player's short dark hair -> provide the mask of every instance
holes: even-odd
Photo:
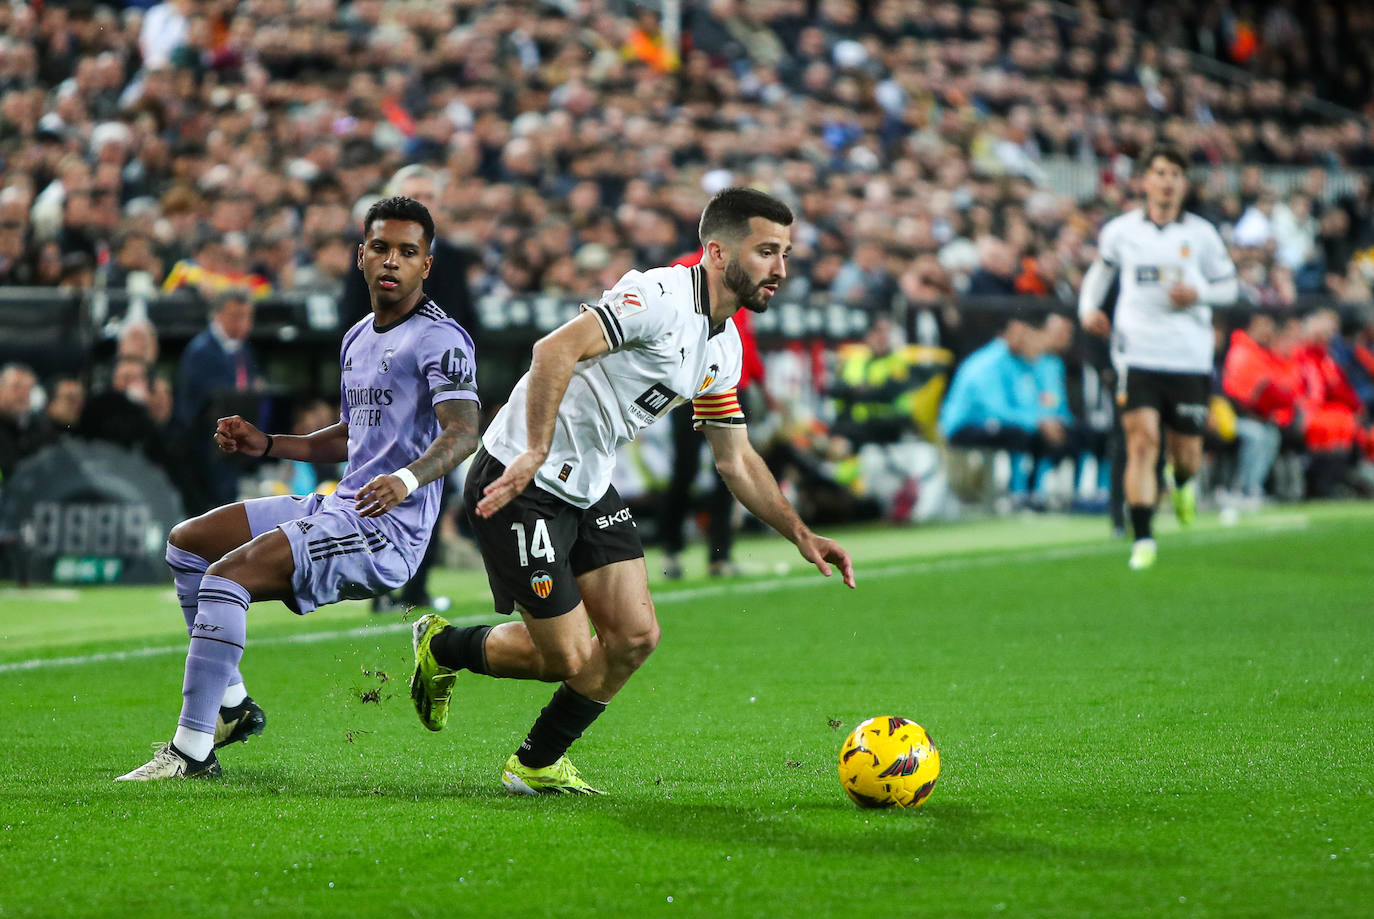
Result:
[[[1177,166],[1186,174],[1188,167],[1188,162],[1181,148],[1175,144],[1162,142],[1146,147],[1139,160],[1141,173],[1147,170],[1156,158],[1163,158]]]
[[[750,218],[760,217],[777,224],[789,227],[793,221],[793,215],[788,205],[767,194],[748,187],[730,187],[721,191],[711,198],[702,214],[699,226],[699,236],[703,246],[711,239],[736,243],[748,236]]]
[[[422,227],[427,247],[432,247],[435,234],[433,218],[425,206],[414,199],[403,196],[394,196],[379,200],[368,209],[363,223],[364,237],[368,237],[375,222],[381,220],[398,220],[418,223]]]

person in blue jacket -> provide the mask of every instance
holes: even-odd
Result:
[[[1051,341],[1044,314],[1011,317],[1000,336],[968,356],[957,369],[941,410],[939,422],[941,433],[952,446],[1003,449],[1012,454],[1012,478],[1009,486],[1013,499],[1025,501],[1029,490],[1029,476],[1025,461],[1029,456],[1032,470],[1041,458],[1060,458],[1071,453],[1069,429],[1065,422],[1068,409],[1064,390],[1062,361],[1058,368],[1057,394],[1045,391],[1036,367]],[[1054,369],[1047,365],[1044,372],[1048,383]]]

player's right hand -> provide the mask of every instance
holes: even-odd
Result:
[[[1090,333],[1105,338],[1111,333],[1111,322],[1105,313],[1100,310],[1095,310],[1082,321],[1083,328]]]
[[[514,459],[501,475],[484,489],[483,498],[477,503],[475,510],[480,517],[487,518],[491,517],[527,487],[546,457],[536,452],[526,451]]]
[[[214,436],[214,441],[222,452],[229,454],[239,452],[256,457],[262,456],[267,448],[267,435],[240,416],[235,415],[218,419]]]
[[[830,563],[839,566],[843,581],[849,588],[854,589],[856,584],[852,561],[849,555],[836,541],[808,532],[796,544],[799,552],[825,576],[830,578],[833,570]]]

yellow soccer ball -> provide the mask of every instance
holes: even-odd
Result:
[[[891,716],[881,716],[862,721],[846,739],[840,753],[838,769],[842,786],[851,799],[862,808],[918,807],[930,796],[940,771],[940,755],[928,732],[918,724],[906,718]]]

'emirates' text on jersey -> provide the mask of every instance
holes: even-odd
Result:
[[[375,476],[403,468],[423,454],[441,431],[433,406],[450,399],[478,400],[473,344],[467,332],[431,301],[425,301],[401,319],[378,329],[371,314],[358,322],[345,334],[341,349],[341,421],[348,425],[347,468],[334,493],[325,501],[352,505],[358,490]],[[438,480],[422,486],[387,514],[375,520],[398,545],[418,546],[427,540],[438,513],[442,483]]]
[[[1199,303],[1184,309],[1173,309],[1168,292],[1179,281],[1200,291],[1204,284],[1224,280],[1235,275],[1235,268],[1215,227],[1202,217],[1184,211],[1178,219],[1162,227],[1150,221],[1142,209],[1123,214],[1106,223],[1100,234],[1098,246],[1100,256],[1108,266],[1119,270],[1120,292],[1113,319],[1112,356],[1118,366],[1173,372],[1210,373],[1214,362],[1211,306]]]
[[[684,400],[729,393],[737,386],[743,362],[740,338],[731,319],[712,330],[704,267],[675,266],[628,272],[595,305],[582,307],[595,313],[610,350],[577,364],[560,405],[550,452],[534,479],[538,486],[584,509],[596,502],[609,488],[617,449]],[[507,465],[525,450],[528,373],[522,377],[484,435],[483,445],[497,460]]]

